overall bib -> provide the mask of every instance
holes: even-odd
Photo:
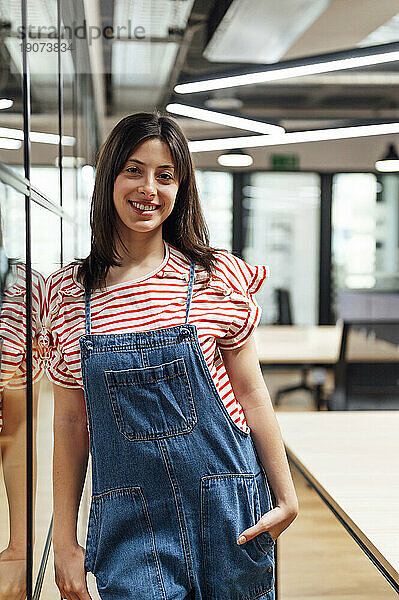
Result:
[[[80,337],[81,362],[90,437],[90,450],[92,458],[92,494],[86,542],[85,569],[95,575],[99,594],[103,600],[250,600],[259,599],[274,600],[274,540],[267,531],[241,545],[236,544],[239,534],[256,523],[263,514],[273,508],[266,476],[249,433],[242,431],[232,420],[219,395],[200,346],[196,326],[188,322],[195,266],[191,261],[184,324],[148,331],[117,334],[90,334],[90,293],[85,298],[86,334]]]

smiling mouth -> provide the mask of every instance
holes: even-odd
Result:
[[[134,210],[141,214],[144,213],[156,212],[155,211],[160,208],[160,205],[156,205],[152,203],[146,203],[140,202],[128,201]]]

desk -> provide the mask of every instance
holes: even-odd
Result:
[[[277,412],[276,414],[288,456],[358,544],[395,590],[399,592],[399,480],[399,411],[343,411],[339,412]]]
[[[338,359],[342,333],[342,327],[338,325],[332,326],[260,326],[255,329],[254,336],[260,364],[273,365],[292,365],[301,366],[305,364],[331,365],[336,363]]]
[[[262,367],[281,368],[287,368],[302,369],[320,366],[332,368],[338,362],[342,335],[342,325],[332,326],[260,326],[255,330],[254,335],[259,361]],[[317,385],[315,389],[316,395],[317,407],[319,411],[322,402],[321,393],[321,385]],[[302,383],[306,385],[306,371],[303,371]]]
[[[331,326],[261,326],[256,329],[254,335],[260,366],[274,368],[290,368],[301,369],[315,367],[334,368],[340,359],[340,353],[343,334],[343,326],[339,324]],[[394,363],[399,362],[399,346],[367,334],[366,330],[356,329],[349,329],[345,357],[346,362]],[[317,385],[315,389],[318,410],[321,404],[321,385]]]

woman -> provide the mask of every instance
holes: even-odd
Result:
[[[185,136],[175,121],[159,114],[141,113],[123,118],[110,133],[99,154],[91,214],[92,239],[90,256],[57,271],[48,278],[48,326],[53,338],[53,351],[47,367],[55,392],[54,435],[54,522],[53,536],[56,582],[63,598],[88,600],[85,571],[93,571],[101,598],[157,600],[162,599],[241,600],[274,599],[274,541],[297,515],[298,505],[277,421],[264,383],[251,333],[260,318],[260,308],[252,297],[269,274],[265,266],[253,267],[225,250],[211,249],[196,190],[192,161]],[[76,518],[87,466],[89,445],[92,458],[92,495],[85,551],[76,541]],[[277,503],[273,508],[265,470]]]

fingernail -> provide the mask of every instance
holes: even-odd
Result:
[[[238,539],[238,544],[241,544],[245,542],[246,540],[245,536],[240,536]]]

